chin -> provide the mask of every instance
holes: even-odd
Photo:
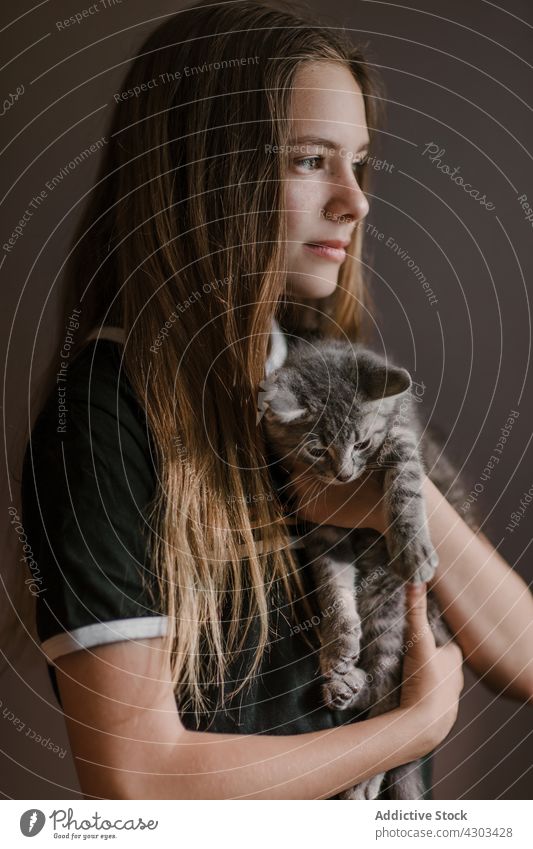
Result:
[[[337,279],[327,280],[323,278],[319,278],[315,275],[301,273],[289,273],[287,276],[287,291],[294,295],[298,295],[305,298],[323,298],[327,297],[333,293],[337,287]]]
[[[330,485],[337,486],[345,486],[351,483],[356,479],[355,477],[351,478],[347,481],[341,481],[335,478],[323,476],[320,479],[325,482],[326,482]]]
[[[336,478],[331,476],[324,473],[317,473],[316,477],[322,481],[335,486],[345,486],[352,483],[363,475],[364,469],[363,469],[355,473],[354,473],[350,479],[346,481],[341,481]]]

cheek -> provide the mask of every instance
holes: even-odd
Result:
[[[318,185],[296,180],[288,180],[285,189],[285,204],[287,212],[287,226],[290,234],[301,232],[314,227],[321,207],[320,200],[320,189]]]

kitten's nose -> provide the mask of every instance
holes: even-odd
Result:
[[[350,480],[352,476],[352,471],[341,470],[336,474],[336,479],[342,482],[346,482]]]

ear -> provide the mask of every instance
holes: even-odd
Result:
[[[368,396],[368,400],[380,401],[384,398],[400,395],[410,389],[412,385],[412,380],[408,371],[404,368],[391,366],[391,367],[378,366],[369,372],[364,381],[364,389]]]
[[[261,381],[258,399],[258,407],[259,411],[257,421],[264,415],[271,421],[276,421],[281,424],[287,424],[305,415],[308,411],[305,407],[301,407],[294,393],[288,388],[278,382],[279,371],[275,371],[267,378]]]

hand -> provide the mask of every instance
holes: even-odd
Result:
[[[368,472],[349,484],[333,484],[320,480],[309,467],[302,463],[296,463],[290,473],[290,482],[287,487],[289,494],[295,498],[297,516],[316,524],[329,524],[347,528],[366,527],[372,528],[384,534],[387,526],[384,510],[382,472]]]
[[[454,641],[437,649],[427,616],[427,596],[425,584],[406,584],[406,619],[405,642],[406,650],[403,663],[403,679],[401,691],[400,707],[420,712],[420,725],[427,733],[423,755],[435,747],[447,736],[456,721],[459,697],[464,685],[464,678],[462,670],[463,655],[458,645]]]

